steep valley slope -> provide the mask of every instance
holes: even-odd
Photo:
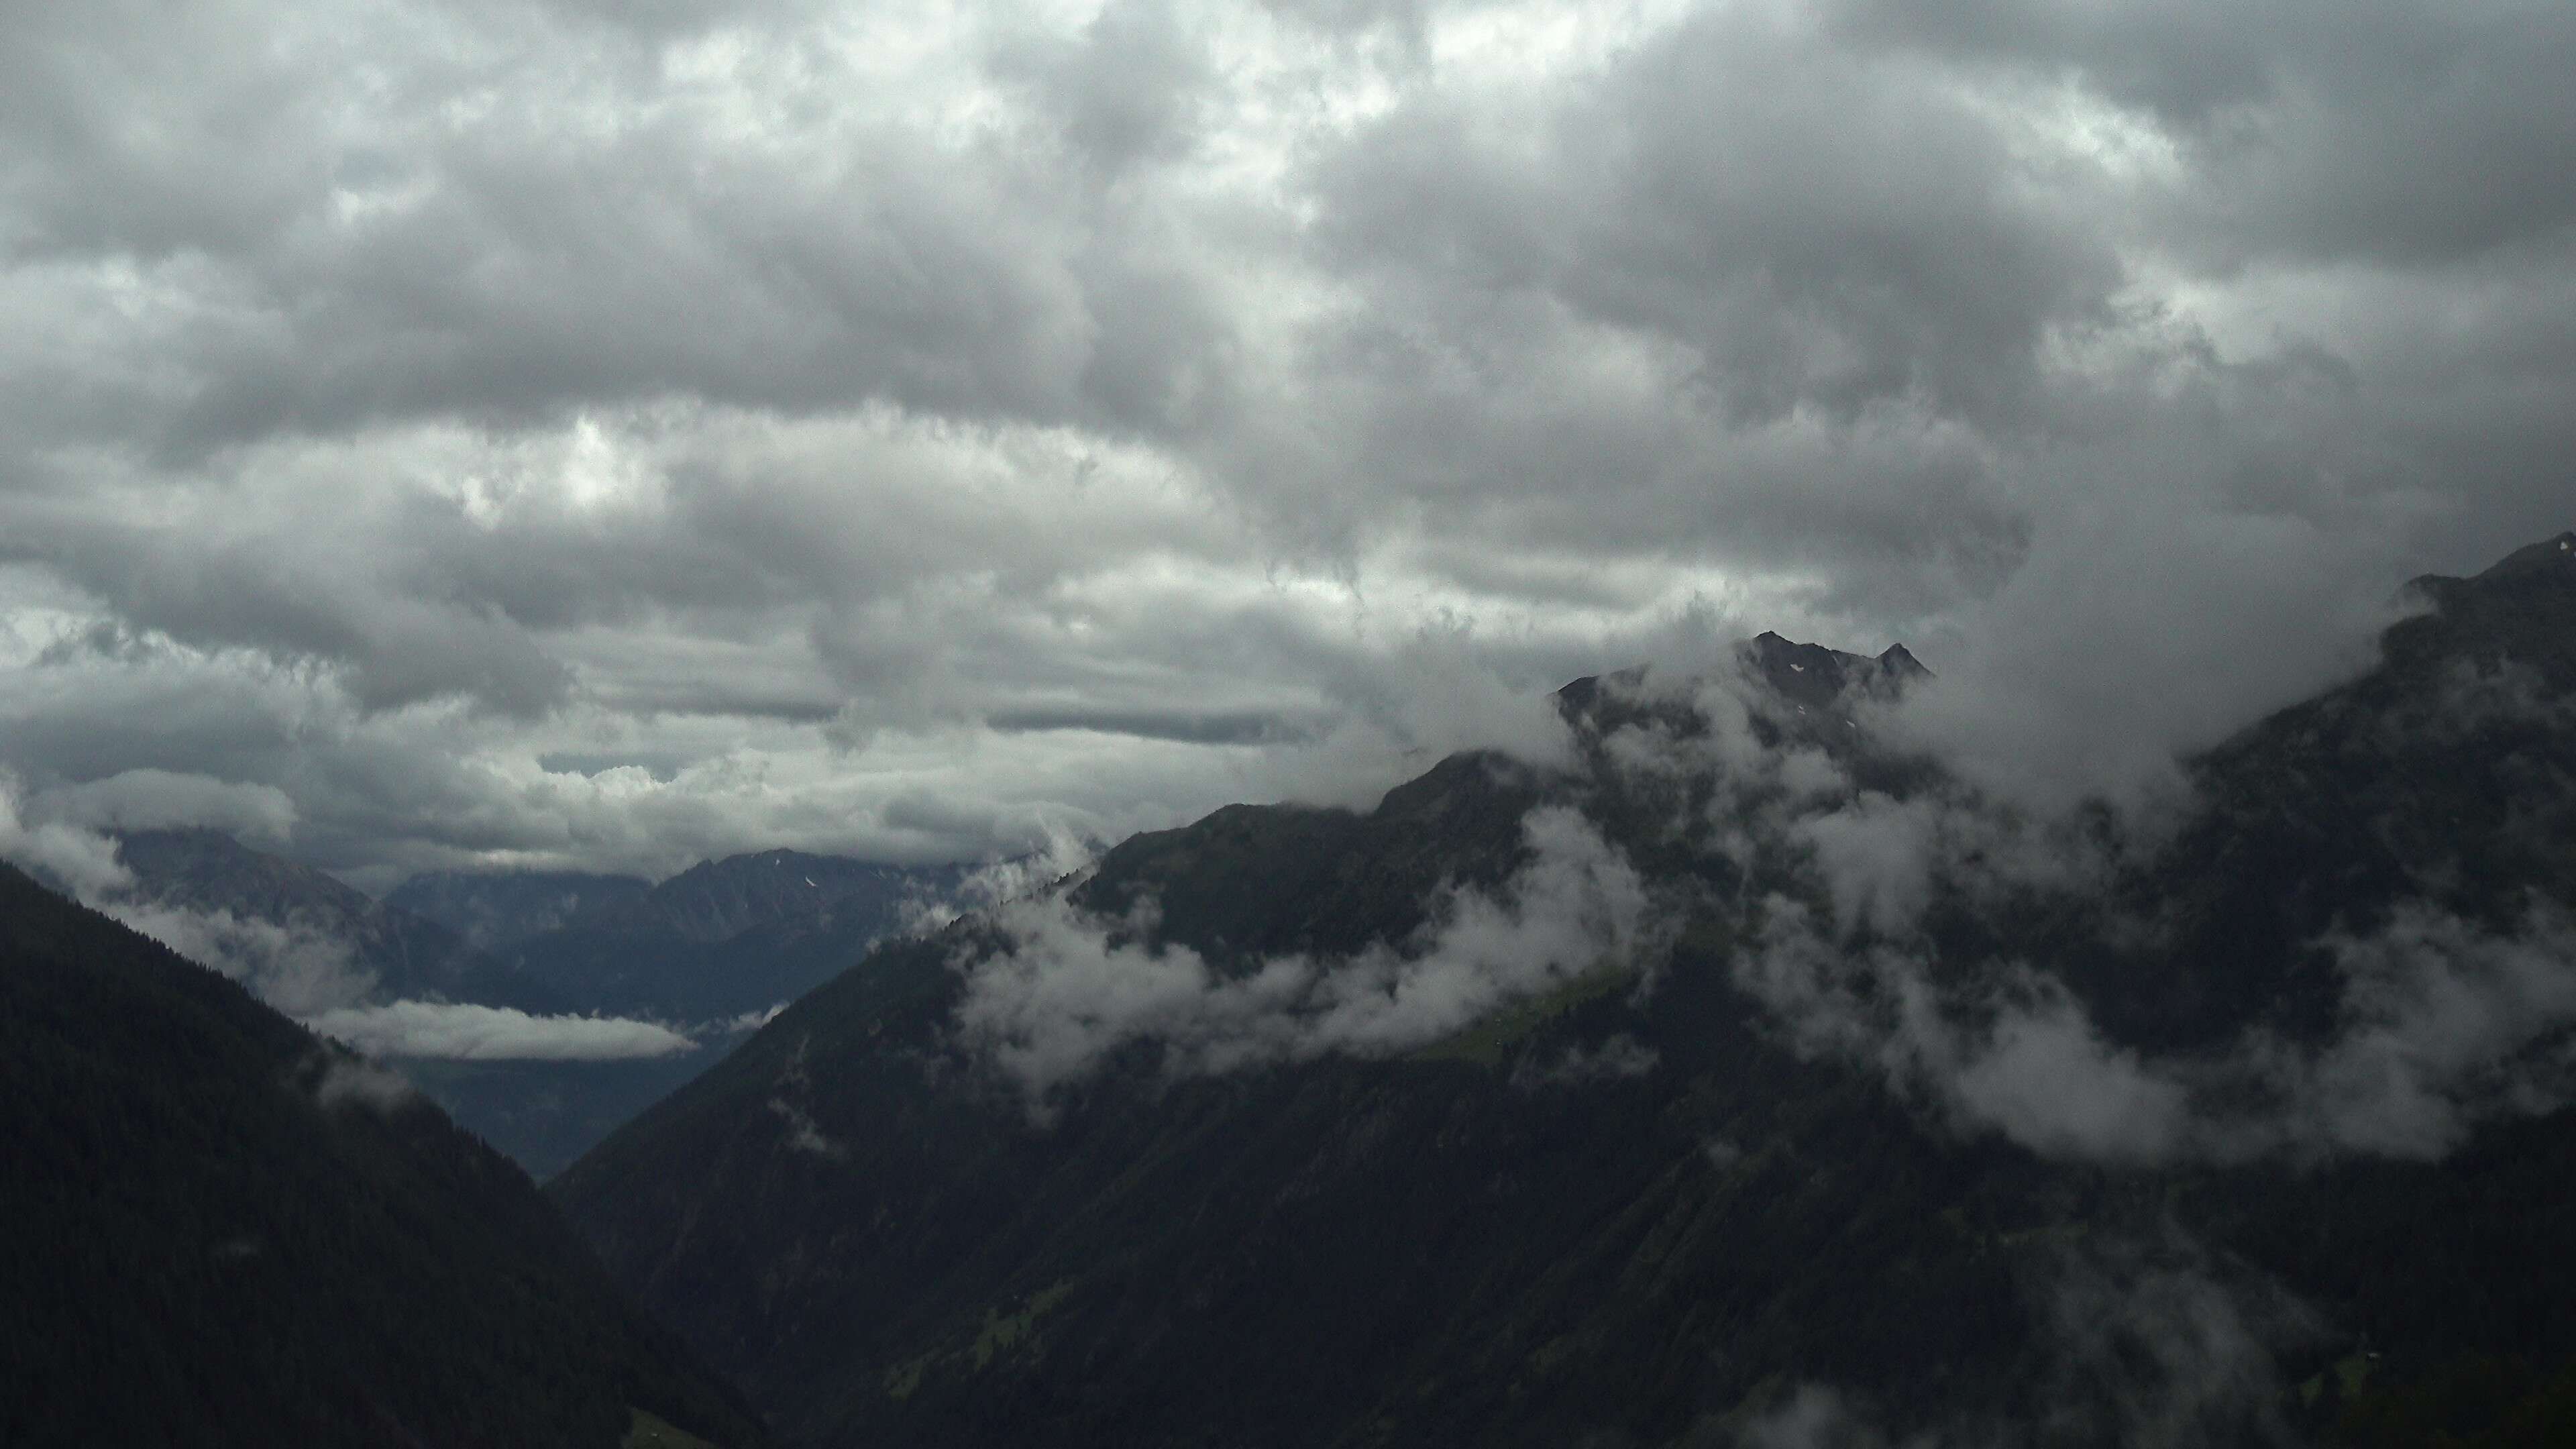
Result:
[[[742,1399],[622,1295],[522,1172],[385,1071],[327,1044],[228,980],[0,866],[0,1140],[8,1144],[0,1207],[10,1237],[0,1283],[0,1442],[12,1445],[621,1445],[642,1425],[672,1426],[734,1449],[768,1442]]]

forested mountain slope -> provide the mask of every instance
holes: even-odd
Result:
[[[228,981],[0,866],[0,1140],[8,1145],[0,1203],[10,1242],[0,1275],[0,1441],[13,1446],[132,1444],[271,1445],[619,1445],[644,1411],[729,1447],[766,1441],[752,1414],[674,1338],[633,1309],[519,1170],[389,1075],[331,1047]]]

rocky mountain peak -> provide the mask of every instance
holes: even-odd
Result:
[[[1893,644],[1877,658],[1877,662],[1882,673],[1888,677],[1903,680],[1930,676],[1932,672],[1917,659],[1900,641]]]

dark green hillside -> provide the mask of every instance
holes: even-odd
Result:
[[[1365,813],[1243,806],[1114,849],[1072,896],[1112,933],[1192,948],[1228,978],[1287,952],[1327,958],[1414,939],[1441,887],[1504,882],[1528,854],[1518,826],[1533,803],[1573,804],[1643,872],[1675,920],[1647,995],[1616,969],[1587,973],[1416,1051],[1171,1076],[1153,1039],[1128,1041],[1040,1121],[958,1032],[961,968],[998,948],[990,923],[879,949],[560,1176],[549,1189],[626,1285],[667,1314],[796,1441],[820,1445],[1722,1445],[1814,1383],[1890,1436],[2032,1444],[2575,1443],[2576,1259],[2562,1228],[2576,1193],[2576,1116],[2542,1087],[2508,1111],[2498,1082],[2483,1127],[2441,1161],[2331,1154],[2313,1145],[2138,1158],[2038,1155],[1855,1056],[1809,1050],[1738,978],[1770,892],[1817,891],[1789,836],[1725,855],[1709,841],[1762,801],[1700,779],[1614,769],[1615,728],[1696,729],[1688,707],[1591,681],[1565,692],[1585,758],[1556,775],[1473,756],[1450,759]],[[1945,882],[1924,917],[1925,982],[1987,982],[1990,1009],[2023,963],[2090,1007],[2112,1050],[2212,1053],[2249,1040],[2290,1063],[2336,1030],[2343,986],[2315,942],[2375,930],[2408,902],[2502,933],[2548,902],[2576,903],[2576,763],[2569,760],[2576,562],[2554,546],[2474,579],[2426,586],[2440,609],[2393,632],[2380,670],[2259,725],[2197,764],[2204,813],[2169,834],[2121,845],[2100,890],[1984,892]],[[1771,639],[1748,645],[1760,748],[1831,755],[1854,785],[1902,799],[1959,795],[1929,762],[1877,752],[1839,709],[1920,669]],[[2256,1121],[2278,1083],[2238,1076],[2206,1110]],[[1854,988],[1854,1013],[1893,1018],[1892,988],[1874,977]],[[2528,1044],[2524,1067],[2566,1061],[2565,1032]]]
[[[417,1098],[388,1094],[385,1082],[224,980],[0,867],[0,1141],[8,1145],[0,1202],[10,1248],[0,1266],[0,1442],[15,1446],[135,1444],[270,1445],[619,1445],[641,1409],[728,1446],[763,1442],[752,1416],[678,1344],[628,1306],[519,1170]]]

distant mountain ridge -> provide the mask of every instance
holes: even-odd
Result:
[[[541,1177],[559,1170],[631,1116],[708,1068],[766,1014],[856,963],[876,941],[903,928],[907,906],[943,901],[964,875],[962,866],[898,867],[776,848],[701,863],[654,886],[629,878],[542,873],[415,877],[387,898],[434,903],[460,921],[490,923],[497,968],[580,1011],[663,1022],[695,1034],[701,1045],[691,1053],[625,1063],[411,1062],[405,1068],[449,1108]]]
[[[435,921],[486,951],[505,948],[529,937],[561,927],[585,915],[638,899],[651,889],[651,883],[639,877],[567,871],[490,872],[447,872],[413,874],[384,897],[385,903]]]
[[[1768,630],[1749,641],[1744,650],[1752,671],[1781,697],[1808,708],[1832,705],[1849,690],[1878,695],[1890,694],[1931,673],[1902,643],[1894,644],[1876,658],[1793,641]]]
[[[499,954],[508,966],[546,989],[605,1012],[693,1022],[724,1020],[785,1003],[854,963],[872,943],[902,928],[907,906],[942,901],[966,874],[962,866],[902,867],[775,848],[700,863],[638,894],[605,900],[553,929],[520,939]]]
[[[401,1001],[499,1008],[539,1017],[623,1017],[663,1024],[699,1038],[695,1050],[624,1060],[560,1060],[503,1053],[459,1059],[409,1054],[402,1069],[453,1115],[541,1176],[559,1169],[645,1105],[675,1089],[724,1052],[749,1023],[856,961],[875,940],[901,927],[907,905],[941,900],[963,875],[962,867],[903,868],[778,849],[701,863],[655,886],[636,878],[572,872],[431,873],[409,879],[380,902],[312,867],[247,847],[221,830],[132,830],[113,835],[133,885],[107,904],[158,937],[309,1017],[337,1007],[381,1007]]]
[[[888,910],[930,880],[954,880],[954,869],[921,870],[779,848],[701,862],[651,888],[639,898],[606,907],[567,924],[589,930],[671,935],[702,944],[719,942],[756,928],[827,929],[837,916],[856,912],[889,922]]]
[[[194,913],[222,912],[279,927],[297,927],[348,951],[352,968],[375,978],[371,1000],[419,999],[477,1003],[549,1015],[573,1009],[567,1000],[471,944],[450,929],[392,903],[376,901],[319,870],[244,846],[222,830],[191,828],[116,832],[120,862],[133,874],[137,900]]]

